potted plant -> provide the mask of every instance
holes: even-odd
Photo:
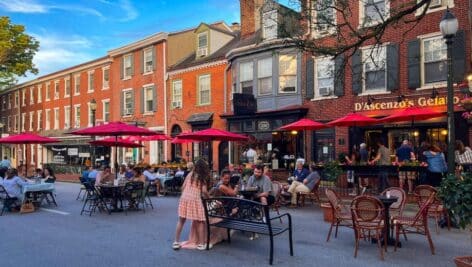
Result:
[[[460,104],[464,109],[465,110],[469,112],[471,112],[472,110],[472,97],[467,97],[463,99],[460,102]]]
[[[439,189],[439,195],[448,211],[451,213],[452,217],[463,230],[467,228],[472,232],[472,173],[464,173],[460,178],[456,177],[455,175],[451,174],[444,178]],[[472,256],[455,257],[455,264],[460,267],[465,266],[472,266]]]
[[[325,163],[323,166],[323,176],[324,180],[330,182],[330,184],[335,185],[338,178],[343,172],[342,167],[341,169],[339,161],[332,161]]]

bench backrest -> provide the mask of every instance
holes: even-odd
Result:
[[[263,205],[259,202],[244,199],[229,197],[214,197],[212,198],[202,199],[206,218],[208,222],[209,217],[249,222],[254,223],[266,224],[270,224],[269,206]]]

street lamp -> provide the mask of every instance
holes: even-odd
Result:
[[[444,39],[446,39],[447,51],[447,109],[448,142],[447,159],[448,169],[448,173],[454,174],[455,168],[455,133],[454,110],[454,102],[453,83],[452,78],[453,80],[452,57],[451,59],[452,51],[452,47],[453,39],[458,29],[458,21],[456,17],[447,8],[445,13],[439,25],[442,34]]]
[[[92,99],[89,103],[90,110],[92,114],[92,120],[91,118],[92,126],[95,126],[96,119],[96,115],[97,104],[95,99]],[[95,149],[94,145],[92,149],[91,162],[92,166],[95,166]],[[94,141],[95,140],[95,136],[92,136],[92,140]]]

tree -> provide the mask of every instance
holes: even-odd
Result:
[[[34,65],[32,60],[39,47],[39,43],[35,38],[24,33],[24,26],[12,24],[8,17],[0,17],[0,90],[5,88],[16,82],[16,76],[26,76],[27,71],[37,75],[38,70]]]

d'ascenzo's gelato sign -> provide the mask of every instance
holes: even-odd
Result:
[[[354,111],[368,111],[379,110],[398,109],[405,108],[411,106],[419,106],[428,107],[441,106],[445,106],[447,102],[447,97],[438,97],[433,99],[428,97],[420,97],[416,100],[410,99],[406,99],[400,102],[395,101],[383,102],[375,102],[369,105],[365,102],[354,103]],[[460,101],[459,97],[454,97],[454,104],[458,104]]]

